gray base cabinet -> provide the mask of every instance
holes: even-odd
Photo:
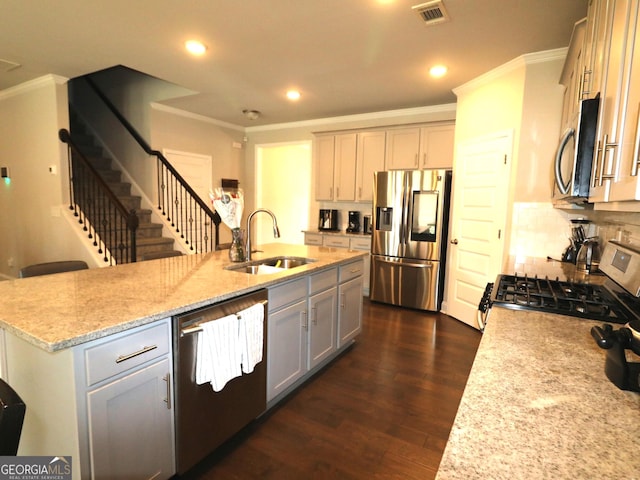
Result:
[[[172,385],[171,332],[169,319],[147,326],[138,328],[81,346],[76,351],[77,373],[82,379],[78,397],[80,425],[85,424],[88,442],[82,456],[82,478],[103,479],[127,478],[132,479],[169,479],[175,472],[174,463]]]
[[[269,408],[297,387],[320,368],[337,355],[340,350],[347,347],[361,330],[362,314],[362,275],[363,263],[361,259],[337,268],[332,268],[289,282],[269,288],[269,314],[267,374],[267,401]],[[343,283],[339,283],[342,274]]]

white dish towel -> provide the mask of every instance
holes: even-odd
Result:
[[[257,303],[248,308],[238,312],[240,325],[239,332],[239,339],[241,354],[242,371],[246,374],[253,372],[255,365],[261,362],[263,357],[264,315],[264,307],[262,303]]]
[[[239,324],[237,315],[228,315],[228,316],[201,324],[202,331],[198,332],[196,355],[196,383],[199,385],[210,382],[214,391],[218,392],[222,390],[228,381],[243,374],[240,366],[241,354],[239,338]]]

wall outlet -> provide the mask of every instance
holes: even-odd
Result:
[[[48,168],[49,173],[52,175],[57,175],[57,166],[55,165],[50,165]]]
[[[11,258],[8,258],[7,263],[9,267],[13,267],[15,266],[15,262],[13,257],[9,257]]]

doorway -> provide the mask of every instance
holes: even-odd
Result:
[[[274,239],[271,219],[266,215],[259,214],[254,218],[257,244],[274,243],[304,244],[304,236],[303,231],[309,228],[309,218],[311,183],[311,141],[293,143],[256,145],[256,206],[266,208],[272,211],[276,216],[281,235],[279,239]]]

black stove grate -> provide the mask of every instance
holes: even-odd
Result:
[[[513,275],[499,275],[495,283],[491,297],[491,304],[513,309],[534,310],[548,313],[561,314],[593,320],[624,324],[633,319],[633,315],[602,285],[585,284],[542,278]]]

